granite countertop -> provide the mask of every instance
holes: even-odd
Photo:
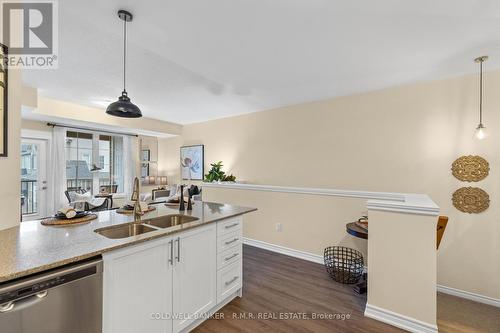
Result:
[[[122,239],[109,239],[94,232],[95,229],[116,225],[133,221],[133,215],[118,214],[114,210],[98,212],[98,218],[86,224],[71,226],[44,226],[38,221],[23,222],[18,226],[0,231],[0,283],[99,255],[105,252],[153,239],[227,218],[254,211],[257,209],[224,204],[196,201],[191,212],[186,211],[182,214],[200,218],[195,221]],[[155,210],[147,213],[141,218],[144,220],[171,214],[179,214],[178,209],[167,207],[163,204],[157,204]]]

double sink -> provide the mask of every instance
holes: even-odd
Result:
[[[172,214],[168,215],[162,216],[147,220],[141,221],[140,223],[136,222],[128,223],[97,229],[93,231],[109,239],[120,239],[135,236],[154,231],[171,227],[198,220],[198,218],[190,216],[178,214]]]

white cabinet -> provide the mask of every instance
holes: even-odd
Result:
[[[167,333],[172,332],[171,321],[161,319],[172,312],[172,276],[173,266],[168,262],[171,256],[169,243],[172,239],[168,237],[115,251],[103,254],[104,267],[103,284],[103,333],[117,333],[158,332]]]
[[[197,228],[180,234],[178,237],[174,237],[174,259],[173,282],[173,310],[174,316],[179,316],[173,320],[174,332],[179,332],[198,319],[216,305],[216,295],[217,289],[216,279],[217,275],[216,262],[216,224],[211,224],[204,227]]]
[[[241,217],[224,220],[180,232],[172,235],[103,254],[104,269],[103,284],[103,333],[135,333],[139,332],[158,333],[175,333],[189,331],[198,325],[236,296],[241,295],[242,273]]]
[[[219,270],[217,274],[217,301],[220,303],[240,289],[242,286],[242,270],[241,259],[240,261],[225,267]]]
[[[243,276],[242,271],[242,217],[236,217],[223,220],[217,222],[217,304],[222,305],[234,298],[236,294],[241,297],[242,283]]]
[[[228,249],[218,253],[217,258],[217,268],[220,269],[230,265],[233,263],[242,261],[241,260],[242,254],[242,246],[240,242],[239,244]]]
[[[241,217],[234,217],[236,218],[231,218],[222,220],[218,222],[217,223],[217,232],[218,236],[222,236],[232,232],[236,232],[241,230],[242,228],[242,222]]]

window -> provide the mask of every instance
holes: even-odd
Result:
[[[82,132],[68,131],[66,135],[67,190],[84,190],[96,194],[99,192],[116,193],[124,192],[124,183],[122,158],[123,138],[120,136],[112,136],[89,132]]]
[[[92,133],[84,133],[68,131],[66,134],[66,167],[67,187],[68,191],[77,190],[93,191],[93,176],[90,170],[92,163],[93,137]]]
[[[99,167],[103,169],[98,172],[99,178],[99,188],[101,188],[106,192],[114,193],[119,192],[124,192],[123,185],[123,181],[124,177],[123,172],[122,156],[123,146],[123,141],[122,137],[103,135],[99,135]]]

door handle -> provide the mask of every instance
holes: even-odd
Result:
[[[226,225],[225,228],[226,229],[228,229],[236,226],[240,224],[237,222],[238,223],[234,223],[230,225]]]
[[[15,301],[11,301],[0,305],[0,313],[6,313],[12,311],[21,310],[42,301],[48,294],[48,291],[43,291],[28,297]]]
[[[45,190],[48,188],[45,186],[44,186],[40,189]]]
[[[170,256],[168,260],[170,265],[173,265],[173,240],[172,240],[168,243],[170,246]]]
[[[177,257],[176,255],[177,262],[180,262],[180,238],[179,236],[176,240],[177,244]]]

